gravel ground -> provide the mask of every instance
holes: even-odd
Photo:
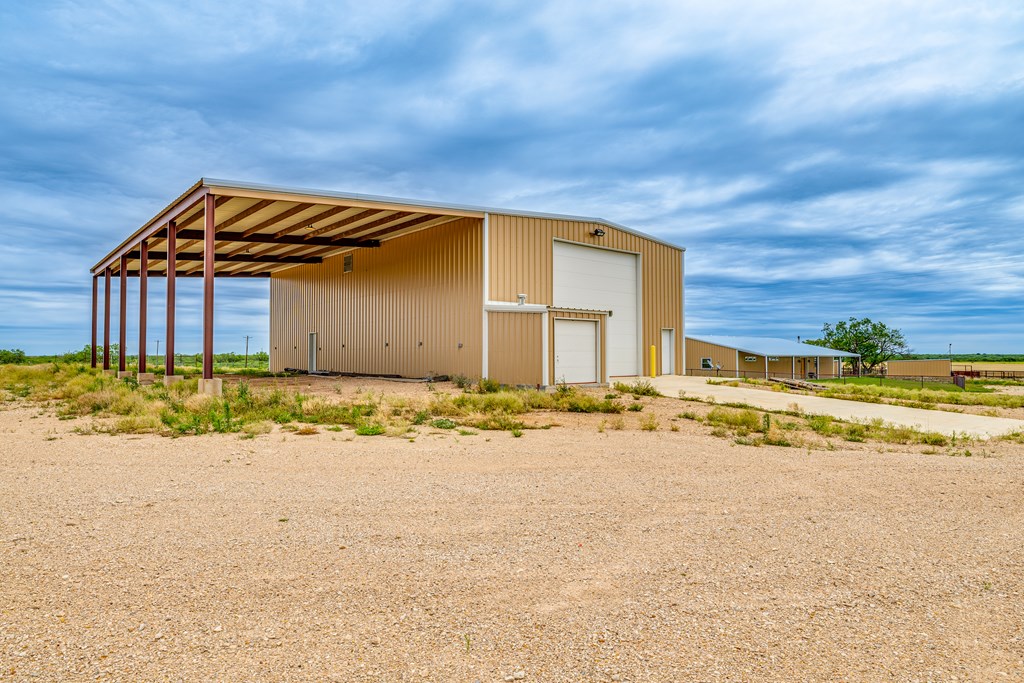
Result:
[[[306,437],[278,432],[248,440],[219,435],[176,439],[72,434],[76,421],[57,421],[17,403],[0,412],[0,680],[623,681],[1024,680],[1024,446],[993,446],[992,457],[952,457],[866,447],[834,451],[742,446],[707,435],[707,427],[682,420],[679,432],[597,431],[594,416],[568,416],[550,430],[463,436],[428,432],[409,440],[328,432]],[[662,399],[663,411],[680,410],[675,399]]]

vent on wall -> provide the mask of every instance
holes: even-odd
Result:
[[[349,253],[344,255],[343,260],[343,273],[349,273],[353,271],[353,254]]]

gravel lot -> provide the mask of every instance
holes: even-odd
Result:
[[[310,437],[276,432],[250,440],[224,435],[182,438],[74,435],[84,421],[60,421],[10,402],[0,413],[0,680],[650,681],[1023,680],[1024,656],[1024,446],[1005,444],[969,458],[865,447],[834,451],[742,446],[707,435],[707,427],[683,420],[678,431],[639,432],[632,414],[626,430],[597,432],[595,416],[567,416],[551,429],[463,436],[424,430],[415,441],[326,431]],[[675,399],[658,399],[665,413],[681,409]]]

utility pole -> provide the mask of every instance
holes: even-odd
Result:
[[[249,367],[248,366],[248,349],[250,336],[246,334],[245,339],[245,368]]]
[[[950,342],[949,347],[948,353],[949,357],[951,363],[952,361],[952,353],[951,348],[952,350],[952,345]]]
[[[156,340],[156,356],[160,357],[159,356],[159,347],[161,340],[157,339],[159,340]]]

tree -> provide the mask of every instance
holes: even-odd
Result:
[[[834,324],[825,323],[822,329],[822,339],[807,340],[807,343],[845,351],[860,354],[862,366],[869,372],[875,369],[878,365],[898,356],[909,353],[910,349],[902,332],[898,329],[889,327],[883,323],[866,318],[859,319],[851,317],[846,321],[841,321]]]

